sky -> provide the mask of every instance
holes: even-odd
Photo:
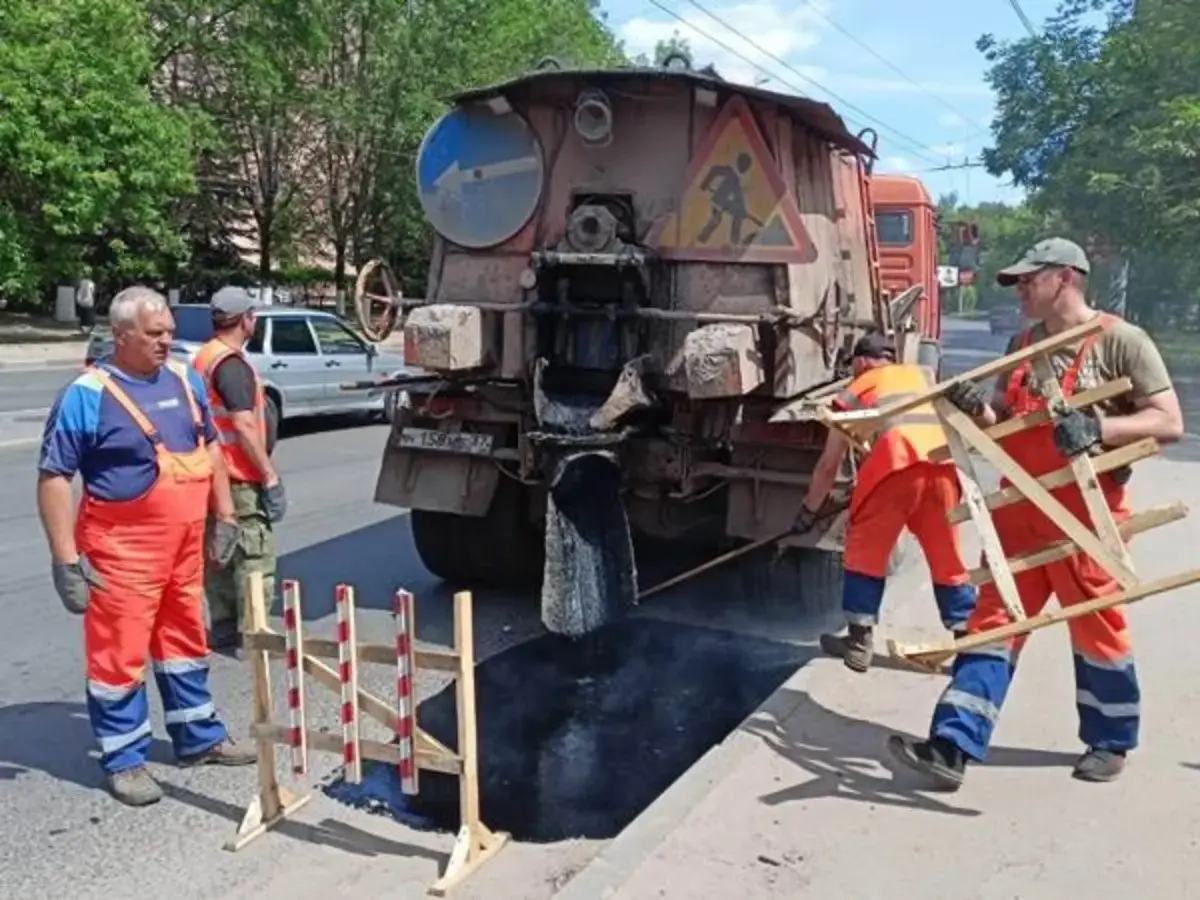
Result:
[[[676,35],[689,40],[697,67],[711,62],[725,79],[791,94],[802,94],[830,104],[854,132],[868,126],[879,132],[877,172],[909,172],[921,178],[935,198],[954,191],[962,203],[1019,202],[1024,194],[1004,177],[994,178],[980,167],[929,172],[939,167],[979,161],[982,149],[989,145],[995,98],[985,79],[987,64],[974,42],[987,32],[1004,41],[1028,35],[1010,0],[908,0],[902,3],[888,0],[600,0],[609,25],[630,54],[652,53],[656,42]],[[1035,29],[1054,13],[1058,0],[1018,0]]]

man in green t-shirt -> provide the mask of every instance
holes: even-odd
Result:
[[[1036,478],[1068,466],[1070,458],[1151,437],[1164,444],[1178,440],[1184,431],[1179,403],[1160,353],[1150,337],[1137,326],[1089,307],[1084,293],[1090,263],[1080,246],[1059,237],[1037,243],[1016,263],[997,274],[999,284],[1016,287],[1024,314],[1038,323],[1009,343],[1008,352],[1101,316],[1104,329],[1053,354],[1052,366],[1066,396],[1124,377],[1131,379],[1132,391],[1092,411],[1076,410],[998,441],[1014,460]],[[1112,781],[1123,771],[1126,754],[1138,745],[1140,693],[1125,616],[1118,607],[1069,620],[1074,655],[1079,736],[1087,748],[1074,767],[1074,777],[1086,781]],[[932,778],[940,786],[954,788],[962,782],[967,760],[983,761],[1025,636],[960,653],[955,660],[950,683],[935,706],[929,740],[915,742],[898,735],[889,739],[889,750],[903,763]],[[1063,607],[1120,591],[1120,584],[1084,553],[1018,573],[1016,585],[1027,616],[1037,616],[1053,593]],[[1045,402],[1032,387],[1028,362],[999,378],[990,398],[982,385],[966,383],[947,393],[947,398],[983,427],[1045,407]],[[1028,500],[994,510],[993,519],[1006,556],[1010,559],[1036,551],[1061,539],[1061,532],[1035,507]],[[966,627],[970,634],[989,631],[1009,622],[994,583],[983,585]],[[1130,470],[1102,474],[1098,480],[1118,524],[1131,516],[1125,492]],[[1051,492],[1071,513],[1084,522],[1090,521],[1080,490],[1074,483]]]

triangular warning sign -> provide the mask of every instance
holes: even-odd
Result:
[[[818,253],[802,222],[794,196],[788,190],[744,98],[734,94],[715,119],[686,174],[678,206],[655,225],[648,239],[664,258],[722,262],[756,262],[800,265],[814,261]]]

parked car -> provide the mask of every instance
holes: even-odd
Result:
[[[384,392],[377,390],[342,390],[341,383],[384,377],[406,369],[402,356],[381,350],[344,324],[336,315],[325,311],[294,307],[272,306],[258,309],[255,332],[244,351],[265,385],[270,441],[274,443],[280,422],[293,417],[362,412],[386,416]],[[171,353],[187,363],[212,335],[211,308],[208,304],[181,304],[172,306],[176,329]],[[111,331],[107,326],[94,330],[86,350],[86,365],[112,352]]]
[[[994,335],[1009,335],[1018,333],[1031,324],[1022,313],[1020,307],[1016,305],[993,306],[988,313],[990,333]]]

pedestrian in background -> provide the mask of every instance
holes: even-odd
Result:
[[[168,355],[175,324],[164,297],[147,287],[131,287],[116,295],[110,309],[114,345],[112,355],[86,370],[65,388],[48,415],[38,467],[37,503],[52,558],[52,581],[66,609],[84,617],[88,712],[111,793],[126,805],[141,806],[158,801],[163,792],[145,766],[151,737],[144,661],[151,659],[175,755],[182,765],[255,763],[256,751],[236,746],[215,710],[208,684],[209,666],[202,602],[205,556],[215,565],[228,565],[236,539],[236,524],[224,465],[201,380]],[[83,482],[82,498],[73,523],[71,481],[78,472]],[[205,525],[211,507],[218,524],[206,541]]]
[[[243,352],[255,329],[255,301],[245,289],[229,286],[218,291],[211,300],[214,335],[194,356],[192,365],[203,381],[213,414],[214,423],[229,475],[232,496],[240,534],[232,565],[207,572],[206,591],[212,629],[211,640],[214,649],[226,649],[239,644],[239,627],[244,612],[246,575],[251,572],[262,572],[268,604],[274,596],[276,568],[276,541],[273,527],[286,513],[286,500],[282,482],[269,456],[273,448],[268,445],[265,392],[258,374]]]

